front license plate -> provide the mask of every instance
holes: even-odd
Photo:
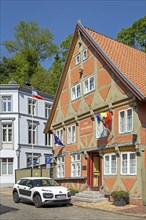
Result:
[[[64,199],[65,197],[65,195],[57,195],[56,198],[59,199]]]

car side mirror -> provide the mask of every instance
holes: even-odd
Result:
[[[33,188],[33,186],[30,182],[28,185],[28,187]]]

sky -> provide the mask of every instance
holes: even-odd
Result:
[[[54,37],[54,43],[58,45],[65,40],[67,36],[74,33],[75,27],[78,20],[80,20],[83,26],[85,26],[93,30],[110,37],[116,39],[117,34],[124,28],[128,28],[137,20],[141,18],[146,15],[146,0],[0,0],[0,27],[1,57],[5,56],[10,57],[10,54],[6,53],[6,49],[1,45],[4,40],[14,40],[14,27],[18,25],[22,19],[26,22],[37,21],[40,28],[48,28]],[[46,60],[42,65],[47,69],[52,61]]]

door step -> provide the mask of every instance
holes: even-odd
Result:
[[[104,202],[108,201],[108,198],[105,198],[105,196],[103,192],[99,191],[97,191],[85,190],[85,191],[77,193],[76,194],[76,195],[72,197],[74,200],[82,201],[86,202],[95,203],[100,202]]]

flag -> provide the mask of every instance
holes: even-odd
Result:
[[[103,126],[108,127],[108,125],[112,120],[112,113],[110,112],[102,112],[104,113],[100,113],[96,115],[96,117],[99,123],[100,121],[105,125]]]
[[[65,146],[64,145],[58,137],[54,134],[55,145],[56,144],[57,144],[61,146]]]
[[[33,88],[32,89],[32,98],[41,99],[39,100],[44,100],[44,98],[43,97],[38,95],[37,91]]]

